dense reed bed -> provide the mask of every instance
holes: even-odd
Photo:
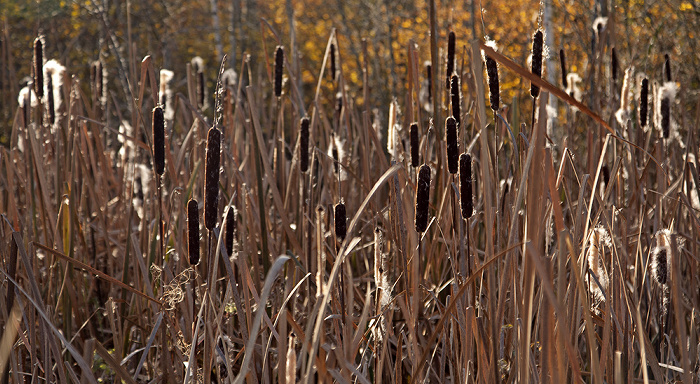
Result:
[[[338,31],[330,30],[322,61],[314,63],[315,93],[304,95],[294,47],[285,46],[270,24],[261,23],[271,37],[256,68],[245,56],[238,68],[228,68],[226,59],[205,65],[220,69],[209,80],[202,57],[184,58],[186,73],[159,70],[152,57],[129,56],[123,82],[107,76],[119,70],[94,61],[90,78],[80,79],[46,57],[47,47],[41,36],[34,41],[33,80],[19,93],[8,147],[0,147],[0,325],[0,372],[3,382],[241,382],[483,383],[574,382],[578,383],[697,382],[700,374],[700,202],[698,198],[698,115],[686,106],[698,103],[697,93],[672,80],[674,57],[667,54],[661,67],[640,72],[641,63],[624,61],[629,55],[613,49],[614,35],[600,41],[589,73],[568,73],[564,48],[545,46],[547,30],[533,25],[531,64],[522,66],[500,52],[493,41],[466,41],[453,31],[438,31],[434,2],[430,1],[431,41],[406,47],[406,82],[396,89],[385,119],[372,117],[367,41],[359,58],[363,89],[349,88],[344,63],[350,56],[338,42]],[[505,73],[522,79],[518,97],[509,100],[502,97],[498,78]],[[562,84],[548,83],[546,71],[557,71]],[[558,68],[542,60],[558,51]],[[599,39],[606,27],[596,23],[593,36]],[[106,89],[121,86],[125,99]]]

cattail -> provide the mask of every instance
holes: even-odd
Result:
[[[172,91],[170,88],[169,84],[173,77],[174,77],[174,73],[172,71],[165,69],[160,69],[160,79],[159,88],[160,104],[164,111],[164,118],[167,120],[172,120],[174,117],[174,109],[172,105]]]
[[[490,57],[486,56],[485,59],[487,71],[489,88],[490,99],[490,103],[491,109],[495,112],[499,110],[500,104],[500,95],[499,82],[498,67],[496,61]]]
[[[564,89],[568,88],[567,77],[567,70],[566,66],[565,53],[564,49],[560,49],[560,62],[561,66],[562,84]]]
[[[342,242],[346,238],[347,224],[346,209],[345,205],[342,201],[335,205],[334,209],[335,227],[335,233],[337,238]]]
[[[197,103],[200,109],[204,109],[206,100],[206,89],[204,73],[204,61],[201,57],[197,56],[191,60],[191,64],[196,74],[196,91]]]
[[[451,115],[446,120],[445,124],[446,126],[446,135],[447,153],[448,171],[452,174],[456,174],[458,170],[458,164],[459,150],[458,146],[457,123],[455,119]]]
[[[336,80],[336,48],[334,43],[331,43],[330,50],[330,72],[332,80]]]
[[[420,142],[418,130],[418,124],[415,122],[410,125],[410,135],[411,165],[414,167],[418,167],[419,163],[419,150]]]
[[[542,73],[543,44],[543,31],[538,29],[535,33],[533,37],[532,54],[532,60],[531,71],[536,77],[541,77]],[[531,84],[531,95],[533,98],[537,98],[541,89],[536,84]]]
[[[427,82],[428,82],[427,86],[428,92],[428,102],[430,103],[432,99],[432,64],[428,61],[426,65],[425,64]]]
[[[213,230],[216,225],[218,213],[219,173],[220,161],[220,148],[221,132],[216,128],[211,128],[208,133],[206,152],[205,177],[205,226],[209,231]]]
[[[647,124],[648,106],[648,99],[649,83],[647,78],[643,78],[641,83],[640,98],[640,102],[639,113],[640,123],[641,127],[645,127]]]
[[[44,45],[43,36],[38,36],[34,41],[34,55],[33,59],[34,85],[34,90],[36,94],[39,99],[43,98],[44,94],[44,81],[43,77],[44,73],[43,67]]]
[[[228,208],[225,220],[226,229],[225,236],[225,243],[226,249],[229,253],[229,256],[231,256],[233,251],[234,235],[236,231],[236,218],[235,220],[236,213],[236,208],[232,205],[228,207]]]
[[[473,202],[472,181],[471,160],[471,156],[465,153],[460,155],[459,160],[460,205],[462,217],[466,219],[470,218],[473,213]]]
[[[65,69],[66,68],[53,58],[45,63],[44,67],[46,86],[45,91],[48,97],[49,109],[49,115],[50,123],[54,124],[59,113],[62,103],[62,95],[61,88],[63,84],[63,80]]]
[[[291,384],[296,383],[297,357],[295,349],[295,336],[290,335],[288,342],[288,349],[286,355],[286,360],[285,375],[286,383]]]
[[[447,81],[447,86],[450,87],[450,79],[454,71],[455,51],[455,33],[452,31],[450,31],[448,37],[447,61],[446,75]]]
[[[460,79],[458,75],[452,75],[451,80],[451,93],[452,115],[459,126],[461,122],[460,119],[461,114],[460,110],[461,94],[460,83]]]
[[[47,88],[47,92],[46,92],[48,100],[48,107],[47,105],[49,116],[49,122],[52,126],[55,123],[56,115],[54,95],[53,88],[53,80],[51,75],[46,76]]]
[[[309,147],[309,129],[310,121],[308,117],[303,117],[300,121],[300,169],[302,173],[307,173],[309,166],[309,155],[308,151]]]
[[[604,262],[602,258],[604,254],[604,247],[610,247],[612,243],[609,234],[605,228],[600,226],[595,228],[591,231],[591,235],[589,239],[589,247],[587,255],[589,267],[591,272],[595,277],[596,281],[592,279],[588,281],[591,291],[598,302],[605,301],[605,296],[603,292],[607,290],[609,279],[604,267]]]
[[[655,112],[655,118],[657,122],[657,128],[661,129],[664,138],[668,139],[670,135],[671,123],[671,116],[670,114],[671,104],[675,97],[677,90],[677,85],[672,82],[666,82],[658,91],[655,106],[658,108]]]
[[[671,260],[672,254],[670,244],[671,246],[671,232],[667,229],[662,229],[655,234],[656,240],[656,246],[652,252],[651,264],[650,268],[652,277],[661,289],[662,303],[661,311],[664,315],[667,310],[669,289],[668,284],[672,276],[670,275],[671,267]]]
[[[631,96],[631,91],[633,80],[633,75],[634,67],[629,67],[631,68],[626,69],[622,87],[620,99],[621,105],[619,109],[615,114],[617,120],[620,125],[623,126],[625,125],[628,118],[629,113],[631,110],[630,104],[632,95]]]
[[[665,54],[664,56],[665,60],[664,65],[666,80],[667,82],[671,82],[672,80],[671,71],[670,58],[668,54]]]
[[[415,228],[418,233],[422,233],[426,231],[428,223],[429,197],[431,178],[431,169],[427,164],[423,164],[420,168],[417,182],[416,191],[415,214]]]
[[[317,298],[323,296],[326,259],[324,249],[324,210],[323,206],[319,205],[316,209],[316,243],[317,257],[316,261],[317,265],[316,276]]]
[[[616,49],[613,47],[611,50],[611,66],[612,78],[614,82],[616,82],[618,77],[618,62],[616,53]]]
[[[275,56],[275,67],[274,88],[274,92],[276,97],[280,97],[282,93],[282,81],[284,58],[284,50],[282,46],[277,46]]]
[[[164,125],[164,114],[161,106],[156,106],[152,112],[152,123],[153,145],[154,168],[157,174],[161,176],[164,174],[165,166],[165,148]]]
[[[94,99],[99,102],[103,107],[106,102],[106,97],[104,83],[104,72],[101,60],[97,60],[92,63],[91,69],[91,73],[92,89]]]
[[[199,212],[198,203],[195,199],[188,200],[187,209],[188,239],[188,252],[190,265],[195,265],[199,263],[200,257],[199,232]]]

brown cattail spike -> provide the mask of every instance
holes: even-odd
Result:
[[[647,125],[648,107],[648,96],[649,86],[648,79],[644,78],[642,81],[640,95],[640,104],[639,111],[640,124],[643,128]]]
[[[198,88],[198,101],[200,108],[204,108],[205,102],[205,81],[204,72],[200,69],[197,74],[198,78],[198,84],[197,82]]]
[[[280,97],[282,93],[282,81],[284,58],[284,51],[282,46],[277,46],[275,56],[275,67],[274,88],[274,92],[276,97]]]
[[[531,72],[536,76],[541,77],[542,73],[543,44],[543,31],[538,29],[535,33],[533,37],[532,56],[532,61]],[[534,84],[531,84],[531,96],[534,98],[538,97],[540,90],[540,88]]]
[[[165,166],[165,149],[164,126],[164,115],[163,110],[159,105],[152,110],[152,123],[153,145],[154,168],[157,174],[162,176],[164,174]]]
[[[445,123],[446,127],[446,137],[447,153],[448,171],[452,174],[456,174],[458,170],[459,147],[458,146],[457,121],[451,116],[447,118]]]
[[[341,242],[345,239],[347,232],[347,222],[346,209],[345,205],[342,201],[334,206],[335,230],[336,236]]]
[[[235,207],[231,205],[228,209],[225,220],[226,229],[225,236],[225,243],[226,249],[230,257],[234,249],[233,248],[234,236],[236,229],[236,218],[235,220],[236,212]]]
[[[432,98],[432,65],[428,63],[425,67],[426,71],[427,84],[428,92],[428,102],[431,102]]]
[[[218,210],[219,179],[221,132],[216,128],[211,128],[208,133],[206,152],[205,177],[205,227],[209,230],[213,230],[217,222]]]
[[[672,81],[671,71],[670,58],[668,54],[665,54],[664,56],[665,60],[664,65],[666,80],[668,82]]]
[[[451,95],[452,115],[456,121],[457,125],[460,125],[461,121],[460,120],[461,113],[460,108],[461,98],[460,79],[458,75],[452,75],[451,80]]]
[[[500,93],[499,82],[498,67],[496,61],[490,57],[486,56],[485,60],[486,64],[488,79],[491,109],[495,112],[497,112],[500,106]]]
[[[414,167],[418,167],[419,163],[419,150],[420,142],[418,130],[418,124],[414,122],[410,126],[410,135],[411,165]]]
[[[617,58],[616,49],[613,47],[611,50],[611,66],[612,78],[614,82],[616,82],[618,77],[618,62]]]
[[[331,43],[330,50],[330,72],[332,80],[336,80],[336,49],[335,44]]]
[[[455,33],[452,31],[450,31],[448,37],[447,59],[447,63],[446,74],[448,86],[449,88],[450,78],[454,72],[455,52]]]
[[[198,203],[195,199],[188,200],[187,209],[188,239],[188,252],[190,265],[195,265],[199,263],[200,257],[199,232],[199,212]]]
[[[48,105],[49,123],[53,125],[55,121],[56,116],[54,95],[53,88],[53,79],[51,73],[47,73],[47,93]]]
[[[34,84],[34,90],[38,99],[42,99],[44,95],[43,62],[43,58],[44,48],[43,37],[39,35],[34,41],[34,56],[33,60]]]
[[[460,203],[462,218],[467,219],[473,215],[473,199],[472,184],[471,161],[471,156],[465,153],[460,155],[459,161],[460,191]]]
[[[664,138],[668,140],[670,133],[670,98],[666,97],[662,97],[661,102],[660,108],[661,116],[661,126]]]
[[[668,270],[667,265],[668,255],[668,251],[667,247],[656,247],[654,251],[652,262],[652,272],[653,276],[659,285],[665,286],[668,280]]]
[[[420,167],[416,189],[415,216],[415,228],[418,233],[426,232],[428,224],[429,202],[429,198],[431,178],[431,170],[429,166],[424,164]]]
[[[561,66],[562,84],[564,89],[568,88],[567,75],[566,61],[565,57],[565,53],[563,49],[560,49],[560,62]]]
[[[303,117],[300,122],[300,138],[299,142],[300,158],[300,169],[302,173],[307,172],[309,167],[309,155],[308,151],[309,147],[309,129],[310,121],[308,117]]]

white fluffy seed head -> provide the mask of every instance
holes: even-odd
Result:
[[[606,229],[602,225],[591,230],[589,241],[589,247],[587,255],[590,272],[595,275],[595,279],[589,278],[588,285],[597,302],[601,302],[605,301],[605,296],[603,292],[607,290],[609,280],[604,261],[605,251],[611,247],[611,239]]]

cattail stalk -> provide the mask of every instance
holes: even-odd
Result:
[[[205,177],[205,226],[209,231],[213,230],[217,223],[218,209],[219,179],[221,132],[216,128],[211,128],[208,133],[206,152]]]
[[[159,105],[152,110],[152,123],[153,147],[154,169],[159,176],[163,176],[165,169],[165,148],[164,125],[164,114],[163,110]]]
[[[275,97],[280,97],[282,93],[282,78],[283,74],[284,54],[284,50],[282,46],[277,46],[275,54],[274,91]]]
[[[38,99],[41,100],[44,95],[44,81],[43,77],[44,73],[43,68],[44,44],[43,40],[43,36],[38,36],[34,41],[34,50],[33,65],[34,79],[33,77],[34,85],[34,90]]]
[[[320,204],[316,210],[316,232],[317,260],[316,273],[317,297],[321,297],[324,290],[324,282],[326,259],[323,244],[323,221],[324,209]]]
[[[647,125],[648,107],[648,103],[649,83],[647,78],[644,78],[641,83],[640,100],[639,114],[640,124],[641,127],[645,127]]]
[[[454,174],[458,173],[459,149],[458,144],[457,123],[455,119],[451,116],[447,118],[445,123],[446,127],[446,135],[447,155],[448,169],[449,173]]]
[[[460,118],[461,114],[460,108],[461,98],[460,79],[458,75],[452,75],[450,84],[451,96],[452,114],[458,126],[461,122]]]
[[[431,169],[427,164],[423,164],[420,168],[417,183],[416,190],[415,213],[415,228],[418,233],[422,233],[427,231],[429,206],[429,197],[431,178]]]
[[[410,125],[410,139],[411,161],[411,165],[414,167],[418,167],[419,163],[419,150],[420,142],[418,130],[418,124],[415,122]]]
[[[308,151],[309,147],[309,129],[310,121],[308,117],[303,117],[300,121],[300,137],[299,144],[300,155],[299,159],[300,163],[300,171],[305,174],[309,168],[309,155]]]
[[[198,264],[200,259],[199,224],[199,209],[198,202],[194,199],[189,199],[187,206],[188,241],[188,250],[189,262],[192,267]]]
[[[447,86],[450,87],[450,79],[454,72],[455,52],[455,33],[452,31],[450,31],[448,37],[447,60],[446,76],[447,82]]]

